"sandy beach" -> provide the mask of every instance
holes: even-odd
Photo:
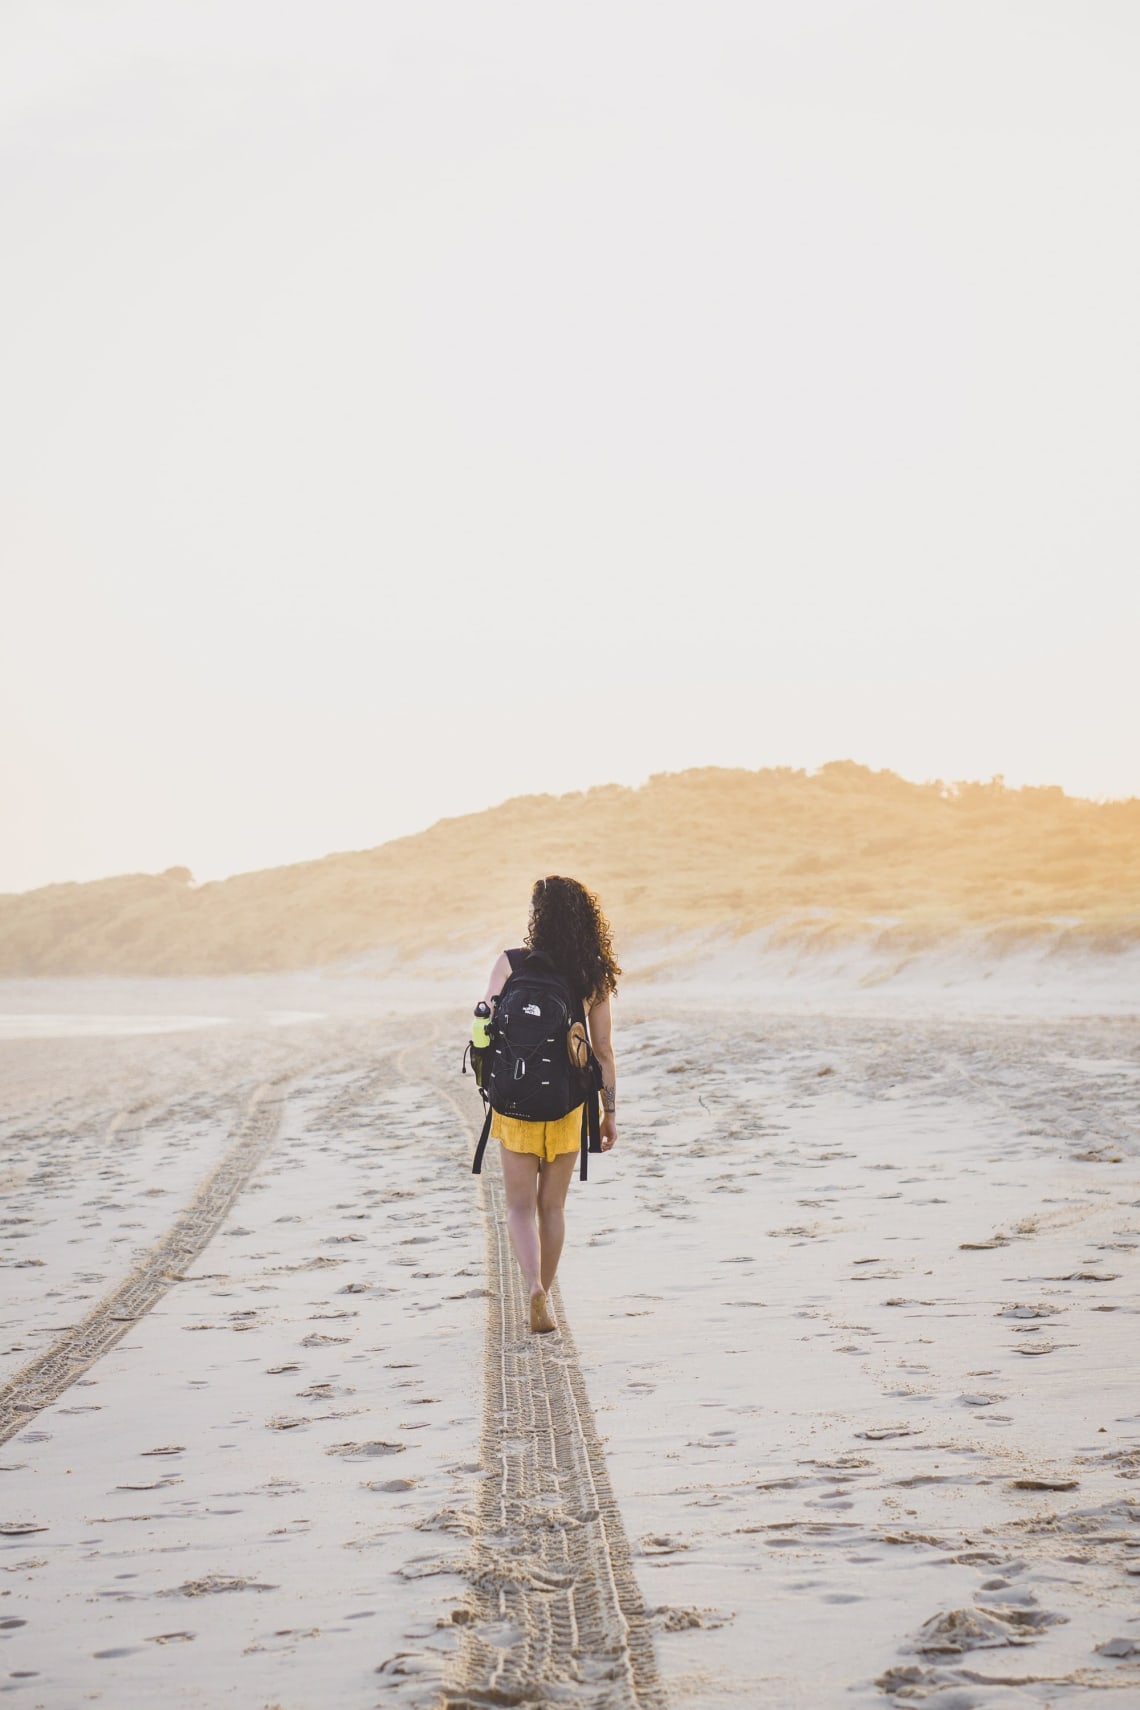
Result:
[[[465,1024],[462,968],[394,1003],[391,981],[37,981],[0,990],[4,1212],[1,1687],[33,1710],[97,1703],[305,1710],[321,1705],[829,1706],[920,1703],[941,1709],[1140,1702],[1140,1386],[1136,1378],[1140,1049],[1127,969],[1109,957],[1087,988],[1007,978],[860,983],[859,978],[631,979],[618,1007],[623,1121],[619,1149],[574,1186],[554,1337],[528,1337],[498,1215],[498,1170],[469,1177],[477,1097],[457,1071]]]
[[[19,0],[0,7],[4,618],[0,640],[0,1695],[17,1710],[1140,1710],[1140,508],[1137,504],[1140,202],[1140,5],[889,0],[535,5]],[[524,1152],[544,1115],[553,1176],[492,1143],[481,1175],[471,1165],[484,1116],[468,1046]],[[547,1288],[585,1072],[604,1106],[587,1181],[571,1180],[561,1269]]]

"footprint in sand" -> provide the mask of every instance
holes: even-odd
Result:
[[[1104,1283],[1108,1283],[1119,1279],[1119,1273],[1110,1273],[1100,1272],[1090,1268],[1083,1268],[1058,1276],[1051,1276],[1043,1279],[1047,1281],[1082,1281]]]
[[[328,1455],[348,1459],[368,1459],[405,1452],[409,1445],[378,1440],[360,1443],[351,1442],[334,1445],[324,1451]]]
[[[667,1606],[659,1606],[646,1612],[653,1625],[666,1632],[691,1631],[695,1629],[717,1630],[736,1618],[730,1613],[723,1613],[707,1608],[690,1608]]]
[[[1042,1611],[971,1609],[957,1609],[930,1618],[919,1631],[912,1648],[921,1655],[959,1655],[973,1650],[1022,1646],[1031,1643],[1037,1631],[1048,1626],[1064,1622],[1067,1618]]]
[[[175,1596],[196,1597],[249,1590],[261,1592],[273,1591],[280,1588],[276,1585],[256,1582],[233,1575],[217,1574],[186,1582],[179,1586],[165,1591],[160,1591],[157,1595],[170,1597]]]
[[[854,1435],[858,1438],[874,1442],[885,1441],[922,1433],[923,1427],[914,1428],[907,1425],[875,1427],[855,1432]]]

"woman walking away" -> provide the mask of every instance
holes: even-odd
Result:
[[[609,1151],[616,1143],[616,1072],[611,1033],[611,998],[621,971],[614,958],[610,928],[595,896],[574,879],[551,875],[535,884],[525,948],[503,952],[493,965],[484,1000],[494,1016],[508,980],[516,973],[520,979],[560,976],[573,1002],[567,1044],[572,1063],[584,1065],[587,1055],[583,1021],[600,1073],[602,1105],[600,1151]],[[539,1334],[557,1329],[547,1304],[564,1242],[566,1196],[586,1124],[587,1111],[582,1103],[557,1120],[533,1120],[492,1110],[490,1136],[500,1141],[510,1239],[530,1297],[530,1330]],[[553,1071],[539,1066],[551,1060],[530,1055],[513,1063],[511,1086],[525,1086],[529,1066],[531,1080]],[[541,1001],[525,1009],[525,1014],[539,1016]],[[597,1100],[592,1077],[586,1099]]]

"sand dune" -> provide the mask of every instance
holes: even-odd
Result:
[[[0,897],[0,976],[254,972],[322,966],[385,949],[400,959],[419,950],[498,942],[517,934],[521,901],[539,872],[571,871],[598,890],[627,943],[640,936],[719,928],[737,934],[775,928],[785,943],[823,947],[863,940],[899,954],[979,932],[998,950],[1043,940],[1112,951],[1140,942],[1140,799],[1096,804],[1050,788],[1007,789],[1001,784],[916,784],[845,761],[817,772],[701,770],[655,777],[638,790],[610,785],[579,794],[520,798],[375,848],[195,886],[185,868]]]

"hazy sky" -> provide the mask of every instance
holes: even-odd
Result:
[[[991,776],[1113,795],[1140,793],[1140,360],[1140,9],[1133,0],[687,0],[455,0],[7,0],[0,14],[0,498],[4,570],[1,889],[186,863],[201,878],[374,843],[520,792],[565,790],[699,764],[810,766],[847,756],[917,778]]]

